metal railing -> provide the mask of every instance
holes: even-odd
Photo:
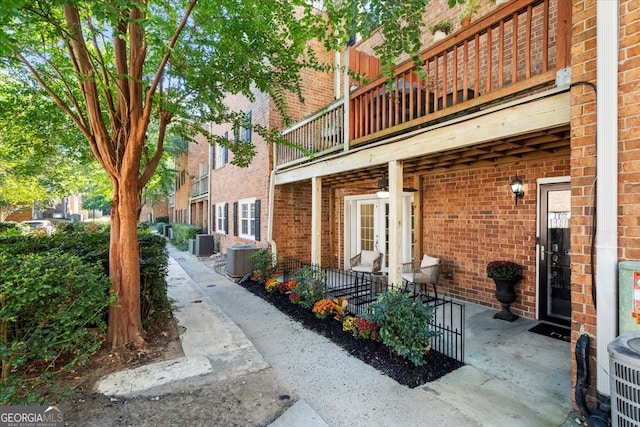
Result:
[[[343,297],[348,300],[347,310],[353,315],[362,315],[368,312],[370,304],[375,301],[378,295],[389,289],[387,276],[370,274],[322,267],[303,262],[295,258],[287,257],[279,265],[284,281],[292,279],[295,272],[302,268],[311,268],[315,277],[322,281],[326,295],[331,298]],[[464,364],[464,324],[465,308],[463,304],[441,296],[436,299],[423,296],[415,296],[424,303],[429,305],[433,311],[433,316],[429,326],[437,335],[431,339],[432,349]]]

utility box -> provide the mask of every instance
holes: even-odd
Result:
[[[626,332],[633,331],[640,332],[640,262],[636,261],[625,261],[619,263],[619,334]]]
[[[167,237],[169,236],[169,232],[172,228],[171,224],[164,224],[162,227],[162,232],[163,236]]]
[[[195,236],[195,243],[194,254],[200,257],[209,256],[214,253],[214,236],[206,234],[200,234]]]
[[[611,397],[611,419],[613,427],[627,427],[638,426],[638,414],[640,414],[640,332],[627,332],[622,334],[613,341],[608,344]]]
[[[195,239],[189,239],[188,244],[188,252],[191,254],[195,254]]]
[[[232,277],[241,277],[253,271],[253,261],[250,257],[261,248],[257,246],[249,244],[241,244],[229,247],[226,254],[226,272]]]

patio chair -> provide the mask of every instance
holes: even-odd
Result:
[[[352,258],[351,257],[350,264],[351,270],[356,272],[367,273],[377,273],[381,271],[382,257],[382,252],[377,251],[364,250]]]
[[[383,253],[378,251],[364,250],[350,259],[350,263],[351,271],[356,272],[356,294],[359,290],[359,283],[365,284],[367,275],[375,274],[381,271]]]
[[[434,299],[437,303],[438,298],[437,289],[439,278],[441,272],[442,264],[439,258],[435,258],[425,254],[419,265],[412,263],[407,263],[403,264],[403,272],[402,276],[404,284],[405,291],[413,291],[413,296],[421,298],[426,296],[427,300],[431,299],[428,294],[427,289],[429,285],[433,286]]]

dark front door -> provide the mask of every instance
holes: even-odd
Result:
[[[571,314],[571,286],[570,263],[570,183],[558,183],[556,184],[541,184],[540,189],[540,235],[539,265],[540,269],[539,280],[539,319],[560,324],[569,325]]]

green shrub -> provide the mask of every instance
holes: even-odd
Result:
[[[430,339],[437,334],[428,327],[432,317],[432,311],[430,307],[420,301],[413,300],[397,289],[391,289],[380,294],[375,302],[370,305],[371,314],[367,317],[380,327],[379,335],[383,343],[397,354],[408,359],[417,366],[424,364],[423,357],[429,348]]]
[[[163,233],[163,227],[168,224],[164,222],[159,222],[155,224],[156,230],[156,231],[162,235]]]
[[[277,262],[274,262],[273,256],[271,252],[265,249],[261,249],[251,255],[254,267],[254,272],[255,278],[259,283],[264,284],[266,280],[272,277],[277,268]]]
[[[0,237],[6,237],[17,236],[21,235],[28,234],[29,228],[26,226],[16,222],[11,221],[7,222],[0,222]]]
[[[167,289],[166,276],[168,269],[168,252],[166,246],[166,240],[161,236],[149,234],[139,235],[140,253],[141,293],[141,313],[143,321],[143,325],[146,327],[153,323],[158,318],[170,313],[171,305],[170,301],[167,295]]]
[[[325,297],[325,292],[323,284],[323,276],[320,270],[307,267],[299,269],[294,273],[293,278],[296,284],[292,291],[296,298],[289,298],[293,301],[297,302],[301,306],[308,309],[312,309],[315,303]]]
[[[179,223],[172,224],[173,234],[173,242],[176,246],[181,245],[182,248],[184,243],[188,247],[188,243],[190,239],[194,239],[197,234],[201,232],[201,227],[187,224]]]
[[[103,271],[103,267],[97,263],[90,263],[78,256],[70,253],[55,252],[23,254],[10,254],[5,251],[0,256],[0,358],[3,362],[2,378],[7,380],[11,371],[37,361],[46,362],[42,365],[47,370],[69,369],[79,363],[83,363],[102,344],[102,336],[106,326],[104,320],[107,309],[111,301],[108,291],[110,283]],[[24,390],[18,387],[0,403],[5,404],[19,401]]]
[[[0,345],[0,358],[10,360],[17,368],[31,361],[45,361],[44,366],[49,366],[49,360],[66,351],[66,356],[78,362],[91,355],[92,351],[100,346],[109,302],[109,232],[105,227],[72,226],[52,236],[16,236],[0,238],[0,294],[5,296],[0,302],[0,322],[13,314],[7,310],[21,310],[11,325],[10,345]],[[141,313],[144,327],[149,326],[152,322],[170,311],[166,280],[168,260],[166,241],[163,237],[143,232],[138,235],[140,247]],[[0,404],[34,402],[37,396],[31,395],[27,389],[28,384],[20,379],[9,378],[0,388]],[[38,314],[47,308],[55,308],[56,314],[63,318],[59,324],[52,318],[38,333],[37,321],[43,317]],[[21,338],[19,331],[34,330],[32,338]],[[46,370],[35,382],[46,383]],[[61,351],[50,343],[56,344],[60,338],[69,342],[60,343]],[[87,310],[80,319],[77,314],[81,307]],[[10,287],[13,294],[5,295],[4,286]],[[15,294],[20,294],[22,299],[14,304]],[[81,326],[72,327],[74,321]],[[58,370],[61,366],[50,364]],[[24,313],[30,314],[24,321]]]
[[[156,223],[169,223],[169,216],[158,216],[160,217],[156,217]]]

